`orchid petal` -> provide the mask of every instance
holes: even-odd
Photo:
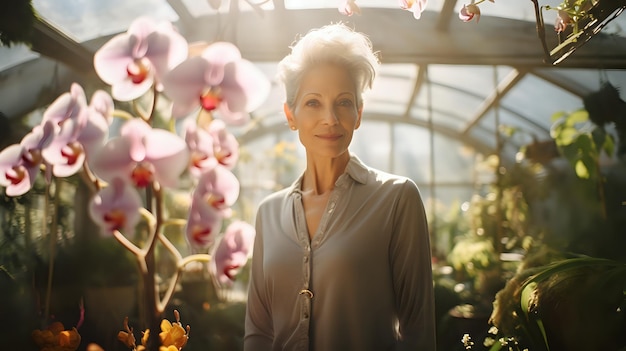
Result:
[[[173,101],[173,106],[172,117],[176,119],[183,117],[192,112],[200,106],[200,98],[204,91],[208,86],[203,74],[209,69],[209,62],[201,57],[193,57],[182,63],[167,74],[163,79],[163,85],[164,93]]]
[[[215,270],[218,280],[221,284],[227,284],[231,283],[237,273],[247,262],[253,246],[256,233],[253,226],[243,221],[235,221],[228,226],[222,239],[219,243],[214,255],[215,259]]]
[[[145,159],[147,150],[146,151],[145,140],[146,136],[152,132],[152,127],[147,123],[140,119],[132,119],[123,125],[120,131],[121,136],[127,138],[130,142],[130,150],[129,150],[131,159],[136,162],[140,162]]]
[[[359,7],[356,3],[355,0],[341,0],[340,3],[338,7],[339,12],[344,15],[348,16],[352,16],[354,14],[360,15],[361,11]]]
[[[239,156],[239,144],[235,136],[226,129],[225,121],[220,120],[213,120],[209,126],[209,132],[214,141],[214,151],[215,157],[220,164],[230,170],[234,168]]]
[[[46,110],[43,115],[42,123],[51,122],[59,125],[68,120],[75,120],[78,129],[82,129],[87,121],[87,108],[86,97],[83,88],[79,85],[73,82],[69,93],[65,93],[58,97]]]
[[[108,182],[117,177],[121,177],[126,180],[130,181],[130,176],[135,164],[130,156],[130,149],[131,143],[127,138],[119,137],[111,139],[99,150],[91,160],[90,165],[94,173],[100,178]]]
[[[239,181],[233,173],[220,164],[211,170],[204,173],[199,180],[193,196],[209,204],[221,212],[225,217],[229,216],[231,211],[230,207],[235,203],[239,195],[240,186]]]
[[[215,237],[220,229],[222,224],[222,217],[218,211],[195,198],[190,208],[187,224],[185,229],[187,241],[192,247],[202,249],[207,249],[211,247],[215,241]]]
[[[214,141],[212,136],[206,131],[198,127],[194,119],[189,119],[185,125],[185,141],[190,152],[189,170],[191,175],[197,178],[204,172],[209,170],[216,166],[218,163],[214,153]]]
[[[176,135],[164,130],[153,130],[145,139],[146,159],[154,166],[155,178],[161,185],[168,187],[172,187],[176,186],[181,175],[187,167],[189,163],[189,151],[184,140]]]
[[[114,178],[109,186],[103,189],[93,197],[89,205],[89,212],[93,220],[102,228],[105,234],[109,234],[114,230],[119,230],[123,232],[131,232],[140,219],[139,209],[141,206],[141,199],[138,193],[129,185],[119,178]]]
[[[40,150],[45,148],[50,145],[53,141],[56,134],[60,131],[60,127],[55,123],[51,121],[46,121],[41,124],[36,126],[21,140],[20,144],[27,150],[35,149]]]
[[[259,107],[266,99],[269,94],[271,86],[269,81],[262,71],[251,62],[243,59],[229,64],[225,67],[225,78],[221,85],[224,101],[227,106],[229,111],[236,112],[249,112]]]

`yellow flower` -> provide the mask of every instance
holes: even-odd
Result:
[[[81,339],[80,335],[75,327],[70,330],[65,330],[60,332],[58,338],[58,342],[59,346],[72,350],[76,350],[80,343]]]
[[[126,347],[131,348],[131,349],[135,347],[136,340],[132,332],[119,331],[117,336],[118,340],[122,342]]]
[[[66,330],[62,323],[58,322],[54,322],[44,330],[34,330],[32,333],[32,337],[34,341],[41,350],[57,351],[73,351],[77,350],[81,340],[81,338],[76,328],[72,328],[71,330]]]
[[[169,351],[171,346],[176,348],[172,350],[177,351],[181,349],[186,345],[188,338],[186,331],[179,322],[172,323],[166,319],[164,319],[161,324],[162,331],[159,335],[161,340],[162,346],[167,347],[165,350]],[[159,351],[163,351],[161,347]]]

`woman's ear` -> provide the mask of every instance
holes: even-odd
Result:
[[[287,121],[287,123],[290,129],[292,130],[296,130],[295,122],[294,121],[293,114],[287,103],[285,103],[283,104],[283,108]]]
[[[363,107],[362,105],[358,108],[357,113],[358,114],[354,129],[356,130],[357,129],[360,127],[362,116]]]

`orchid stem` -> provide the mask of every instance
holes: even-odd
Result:
[[[115,109],[113,112],[113,117],[122,118],[120,119],[130,120],[135,118],[133,115],[128,112],[124,110]]]
[[[147,269],[144,258],[145,258],[145,253],[140,249],[133,243],[128,239],[118,230],[114,230],[113,233],[114,237],[127,249],[134,255],[135,255],[139,262],[142,273],[146,273]]]
[[[177,261],[179,261],[183,258],[179,251],[164,234],[160,233],[158,236],[159,239],[166,248],[167,249],[174,255]]]
[[[171,299],[172,295],[185,266],[190,263],[195,261],[202,262],[208,262],[211,260],[211,256],[207,254],[193,254],[183,258],[179,258],[177,264],[177,270],[170,281],[168,288],[163,297],[158,303],[157,309],[161,314]]]

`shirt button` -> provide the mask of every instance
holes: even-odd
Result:
[[[314,295],[313,294],[310,290],[306,289],[302,289],[299,293],[300,295],[304,295],[308,297],[310,299],[312,299]]]

